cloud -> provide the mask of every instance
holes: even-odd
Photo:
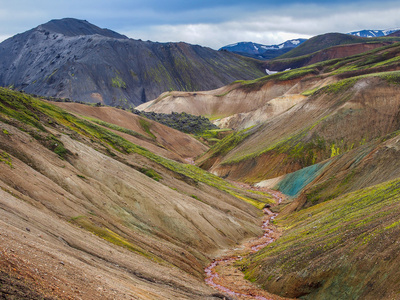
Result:
[[[171,41],[175,42],[184,41],[189,43],[202,45],[217,49],[225,45],[242,41],[250,41],[269,45],[280,43],[289,39],[300,38],[308,38],[312,36],[329,32],[347,32],[364,29],[386,29],[399,26],[398,19],[400,12],[398,5],[383,5],[378,8],[372,5],[362,7],[349,3],[334,7],[324,6],[315,4],[301,5],[293,5],[289,7],[272,9],[250,13],[242,13],[241,18],[235,18],[234,20],[217,23],[209,23],[166,25],[160,25],[124,30],[124,34],[131,38],[164,42]]]
[[[39,0],[34,2],[26,0],[15,0],[0,8],[0,40],[56,18],[71,17],[87,20],[100,27],[111,29],[136,39],[165,42],[180,41],[207,46],[217,49],[224,45],[242,41],[250,41],[266,44],[276,44],[292,38],[308,37],[328,32],[347,32],[363,29],[386,29],[400,26],[398,19],[400,8],[397,1],[383,0],[378,3],[374,1],[349,0],[329,1],[303,0],[300,5],[298,1],[266,0],[230,0],[210,0],[194,1],[172,0],[161,1],[157,0],[119,0],[111,1],[85,0],[61,0],[57,1]]]

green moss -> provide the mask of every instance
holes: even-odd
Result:
[[[232,150],[240,143],[253,133],[252,128],[252,127],[248,128],[238,132],[234,132],[224,138],[219,142],[209,149],[210,150],[206,153],[210,155],[210,157],[223,156],[225,155]]]
[[[9,168],[14,168],[12,163],[12,159],[11,157],[7,152],[3,151],[4,152],[0,152],[0,162],[2,162],[9,166],[11,167]]]
[[[320,72],[315,68],[309,67],[302,68],[280,72],[270,75],[265,76],[254,80],[245,81],[241,81],[241,89],[245,89],[246,91],[259,90],[266,82],[271,81],[284,81],[291,80],[303,77],[309,75],[316,75]]]
[[[330,94],[337,94],[341,93],[346,90],[354,86],[354,84],[362,77],[355,77],[357,78],[353,78],[341,80],[337,82],[326,86],[318,90],[321,92],[327,93]]]
[[[141,168],[140,167],[139,171],[149,177],[155,180],[156,181],[158,181],[162,179],[163,177],[154,170],[153,169]]]
[[[395,71],[393,72],[387,72],[380,74],[380,77],[388,82],[388,83],[393,84],[400,84],[400,71]]]
[[[118,76],[120,75],[115,75],[117,76],[111,79],[111,84],[113,87],[125,89],[127,88],[127,85],[126,84],[121,77]]]
[[[125,128],[117,125],[100,120],[95,118],[89,117],[85,117],[85,119],[100,125],[111,129],[114,130],[131,135],[132,136],[143,139],[148,139],[145,136],[130,129]]]
[[[143,118],[140,118],[139,121],[139,123],[144,131],[153,139],[156,140],[156,136],[152,133],[150,129],[151,129],[151,123],[147,120]]]
[[[346,263],[341,254],[350,252],[350,248],[364,256],[366,249],[372,249],[375,253],[377,245],[373,240],[375,236],[380,236],[379,244],[384,241],[391,245],[393,242],[392,238],[384,239],[381,233],[387,230],[398,230],[400,222],[398,218],[400,211],[400,180],[394,180],[372,187],[357,191],[276,219],[278,226],[285,229],[284,235],[278,240],[242,262],[242,266],[245,270],[246,275],[250,278],[256,279],[259,284],[271,276],[284,276],[294,272],[301,272],[306,269],[310,261],[314,262],[313,270],[317,269],[321,261],[325,264],[319,268],[326,268],[326,260],[329,255],[337,253],[340,266]],[[332,262],[330,268],[336,268],[335,257],[330,257]],[[263,268],[263,272],[258,271],[260,264]],[[273,257],[274,265],[268,265]],[[357,254],[353,258],[358,261]]]
[[[164,262],[159,258],[151,253],[146,251],[140,247],[134,244],[125,238],[121,236],[115,232],[107,228],[101,227],[94,224],[85,217],[83,216],[79,216],[72,220],[72,221],[77,224],[96,235],[105,240],[115,245],[128,249],[128,250],[157,262],[160,263]]]

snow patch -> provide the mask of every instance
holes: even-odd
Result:
[[[238,45],[238,43],[234,43],[236,44],[231,44],[224,47],[234,47]]]
[[[275,74],[283,71],[273,71],[266,69],[265,70],[268,75],[270,75]],[[286,69],[282,72],[287,71],[291,70],[291,68],[290,68]]]
[[[277,71],[273,71],[266,69],[265,68],[266,74],[271,75],[279,72]]]
[[[298,40],[292,40],[291,43],[295,45],[301,44],[300,43],[300,41]]]
[[[272,50],[277,49],[273,46],[261,46],[262,49],[268,50]]]

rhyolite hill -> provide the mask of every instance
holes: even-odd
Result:
[[[204,47],[182,43],[159,43],[131,39],[110,30],[100,28],[85,21],[67,18],[59,20],[54,20],[8,39],[0,44],[0,85],[10,87],[37,95],[72,99],[76,101],[99,102],[109,105],[126,107],[134,106],[155,98],[162,92],[171,90],[192,91],[213,89],[239,79],[253,79],[266,74],[257,61],[241,57],[228,52],[220,52]]]
[[[266,290],[284,297],[308,299],[398,299],[400,271],[398,255],[400,248],[397,242],[400,235],[399,217],[400,207],[400,130],[400,42],[339,59],[335,58],[297,69],[266,76],[257,80],[237,82],[220,89],[197,94],[178,92],[166,93],[154,101],[137,108],[160,113],[172,110],[210,116],[217,125],[238,130],[217,143],[207,152],[196,160],[197,165],[223,178],[236,182],[245,182],[256,186],[273,188],[289,196],[287,200],[274,210],[281,212],[275,223],[284,232],[279,239],[260,251],[241,260],[240,269],[250,281],[254,281]]]

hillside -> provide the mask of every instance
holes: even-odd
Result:
[[[272,299],[397,299],[400,286],[399,275],[400,151],[400,43],[390,38],[377,41],[338,45],[295,58],[280,60],[306,62],[305,66],[249,80],[238,80],[213,90],[203,91],[166,91],[157,98],[136,107],[147,113],[104,106],[64,102],[52,102],[7,88],[0,89],[0,292],[18,299]],[[56,26],[51,30],[65,32],[70,38],[85,32],[101,39],[131,40],[80,21],[72,27]],[[324,44],[343,38],[336,35],[325,35]],[[222,128],[214,130],[205,117]]]
[[[398,58],[400,51],[398,44],[370,52],[368,55],[358,55],[342,60],[334,60],[322,65],[315,65],[301,71],[292,71],[271,75],[257,81],[244,84],[236,89],[251,91],[258,98],[263,89],[281,76],[285,78],[291,74],[309,74],[303,79],[282,81],[291,86],[274,100],[266,101],[265,108],[272,107],[292,95],[299,95],[298,101],[282,107],[288,107],[279,114],[270,114],[268,119],[256,127],[238,134],[239,143],[230,151],[221,157],[216,150],[211,149],[199,162],[208,169],[213,165],[211,169],[214,173],[236,180],[244,180],[255,182],[283,175],[324,160],[333,155],[333,146],[341,154],[360,144],[390,133],[396,130],[399,101],[397,79],[399,75],[387,71],[399,69]],[[241,121],[242,127],[254,125],[251,120],[244,118],[242,114],[238,114],[236,120]],[[257,116],[261,108],[251,113]],[[231,122],[235,115],[227,119]],[[386,106],[380,106],[383,100]],[[256,164],[257,168],[248,168]]]
[[[262,60],[266,60],[275,58],[284,54],[306,41],[306,39],[292,39],[294,40],[289,40],[277,45],[266,45],[250,42],[241,42],[233,44],[228,45],[220,48],[219,51],[227,51],[235,53],[240,55]]]
[[[194,166],[165,158],[169,155],[178,161],[203,151],[205,147],[185,134],[137,116],[121,110],[70,103],[57,103],[60,107],[24,94],[0,88],[0,187],[1,240],[0,263],[2,289],[7,292],[19,291],[19,298],[42,299],[65,298],[105,299],[213,299],[222,297],[203,283],[203,271],[210,259],[225,249],[236,245],[245,239],[260,235],[260,207],[273,201],[268,194],[241,189]],[[178,142],[170,146],[172,139]]]
[[[282,233],[281,237],[258,252],[245,257],[236,264],[246,277],[271,293],[286,297],[308,299],[397,299],[399,286],[398,262],[397,255],[400,249],[396,241],[399,235],[399,172],[400,58],[400,44],[394,43],[351,56],[328,60],[295,70],[284,71],[255,80],[234,83],[221,89],[200,94],[184,93],[165,94],[147,106],[146,110],[188,109],[199,114],[201,109],[212,117],[217,124],[239,129],[218,143],[196,161],[199,166],[223,178],[277,190],[289,196],[272,211],[281,213],[273,223]]]
[[[355,55],[359,54],[392,44],[392,42],[371,42],[369,43],[361,43],[345,45],[341,45],[329,47],[315,52],[297,57],[291,58],[276,59],[268,61],[263,64],[264,68],[275,71],[284,71],[290,69],[294,69],[299,68],[328,60],[344,58]]]
[[[258,61],[241,57],[228,52],[220,52],[204,47],[182,43],[156,43],[148,41],[134,40],[106,29],[101,29],[87,22],[73,19],[54,20],[4,41],[0,45],[0,85],[10,87],[30,93],[48,97],[70,98],[76,101],[95,103],[100,102],[107,105],[127,107],[137,105],[157,97],[160,93],[171,90],[191,91],[212,89],[220,87],[238,79],[252,79],[265,75]]]
[[[341,45],[362,43],[371,42],[375,42],[379,41],[382,42],[390,39],[384,38],[364,38],[356,36],[346,34],[336,33],[327,33],[325,34],[319,35],[311,38],[289,52],[279,57],[280,58],[290,58],[297,57],[315,52],[324,49],[335,46]]]
[[[309,96],[309,92],[339,80],[356,76],[395,70],[399,69],[398,57],[400,50],[399,44],[395,43],[373,49],[367,52],[345,57],[340,59],[333,59],[307,66],[299,69],[276,73],[251,81],[238,81],[219,89],[205,92],[192,93],[172,92],[162,94],[155,100],[142,105],[137,108],[149,112],[168,113],[173,111],[180,112],[185,112],[197,115],[205,115],[221,127],[242,129],[259,124],[285,111]]]

